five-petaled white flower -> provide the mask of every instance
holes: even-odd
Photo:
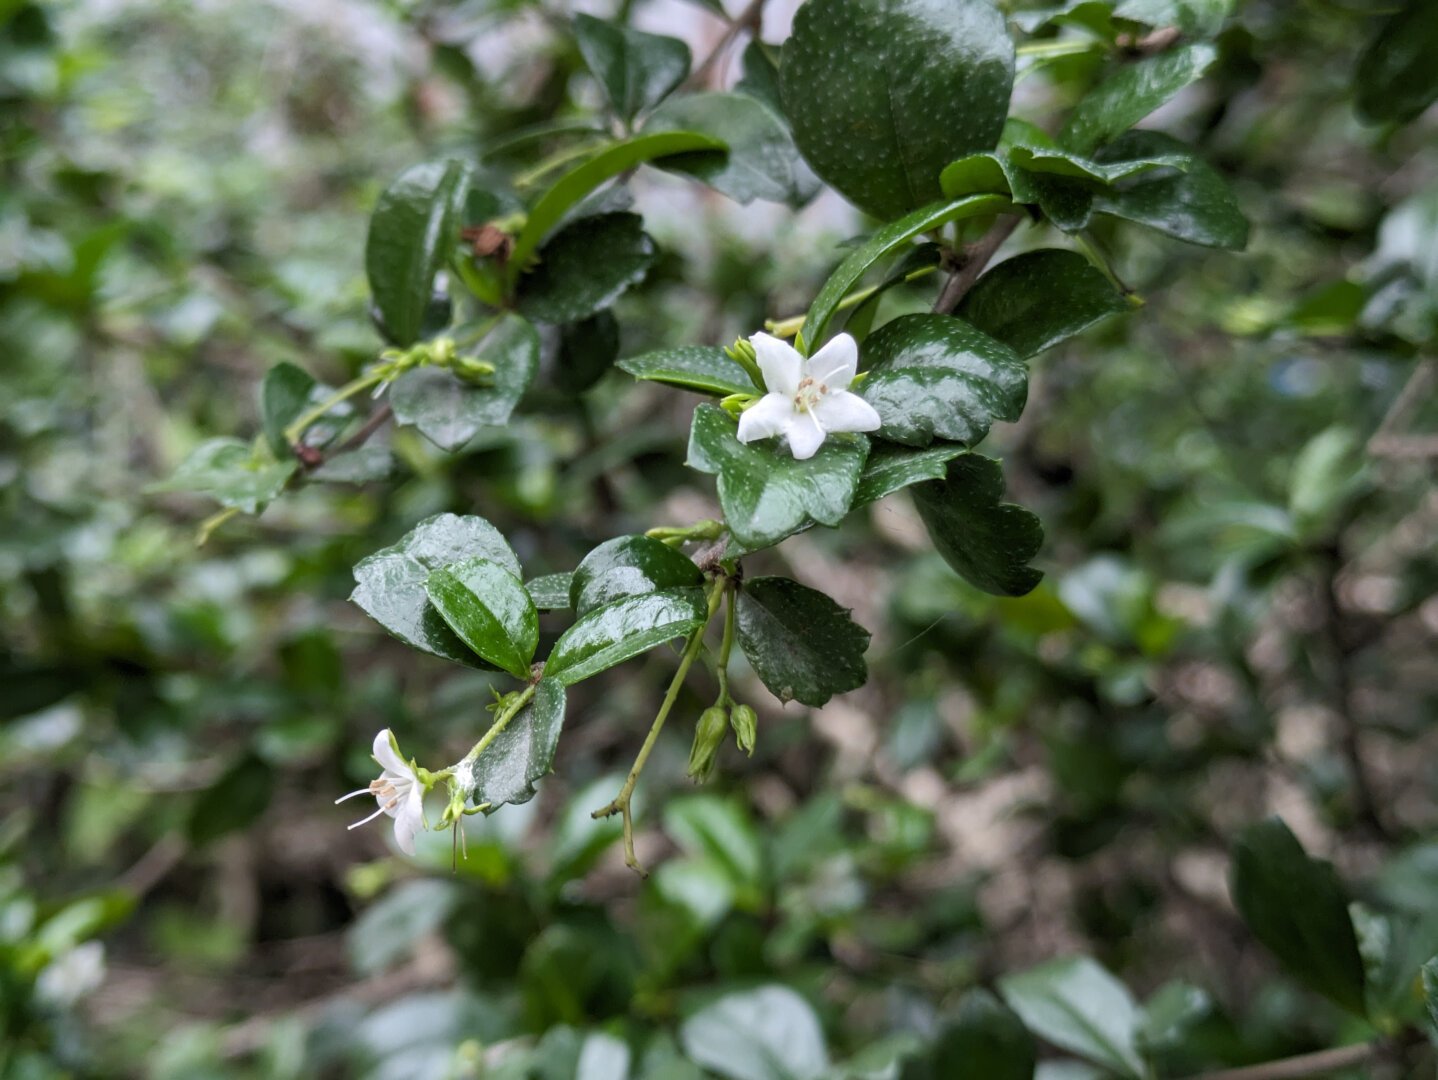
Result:
[[[423,797],[425,789],[413,767],[402,758],[389,729],[383,729],[376,735],[372,749],[373,757],[382,767],[382,773],[366,787],[349,793],[336,800],[338,804],[354,797],[369,794],[376,798],[379,808],[368,817],[349,826],[352,830],[384,814],[393,817],[395,838],[400,849],[411,856],[415,854],[415,836],[423,824]]]
[[[786,342],[763,332],[750,337],[768,393],[740,414],[737,437],[743,443],[783,435],[795,460],[811,459],[830,433],[873,431],[881,426],[880,416],[868,402],[848,390],[857,373],[858,351],[854,338],[846,333],[838,335],[808,359]]]

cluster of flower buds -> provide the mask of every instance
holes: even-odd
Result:
[[[757,736],[757,714],[750,706],[717,704],[704,710],[697,723],[688,763],[688,775],[697,782],[705,782],[714,772],[716,754],[732,729],[738,748],[752,756]]]

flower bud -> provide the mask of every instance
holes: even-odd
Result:
[[[730,713],[729,719],[739,748],[752,757],[757,735],[757,715],[754,709],[749,706],[740,704],[734,707]]]
[[[495,369],[492,364],[472,357],[461,357],[453,358],[449,365],[456,375],[465,382],[479,386],[486,386],[491,384]]]
[[[715,755],[728,732],[729,722],[726,710],[720,706],[713,706],[704,710],[698,721],[689,758],[688,775],[699,783],[705,781],[713,772]]]

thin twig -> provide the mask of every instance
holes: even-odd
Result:
[[[934,313],[951,313],[974,284],[985,267],[997,251],[1019,225],[1021,218],[1017,216],[1009,216],[1000,221],[982,238],[966,248],[959,264],[950,275],[932,309]]]
[[[694,70],[685,84],[686,89],[695,89],[705,87],[713,71],[725,52],[741,33],[749,30],[757,37],[761,29],[763,9],[766,0],[750,0],[749,4],[731,23],[703,61]]]
[[[359,448],[381,427],[393,416],[392,406],[388,403],[384,403],[372,412],[361,427],[334,450],[332,454],[339,454],[346,453]]]
[[[1377,456],[1402,457],[1421,457],[1438,455],[1438,437],[1421,436],[1405,438],[1394,433],[1416,410],[1438,374],[1438,362],[1430,358],[1422,361],[1413,369],[1404,385],[1391,404],[1367,445],[1368,453]]]
[[[1379,1041],[1337,1048],[1246,1067],[1206,1073],[1189,1078],[1189,1080],[1293,1080],[1330,1073],[1362,1064],[1377,1055],[1384,1046]]]

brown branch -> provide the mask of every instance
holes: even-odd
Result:
[[[300,442],[291,447],[306,471],[314,471],[336,456],[359,448],[394,415],[391,405],[387,402],[372,411],[363,424],[350,436],[331,450],[327,451]]]
[[[1009,216],[997,223],[984,237],[965,248],[962,258],[946,282],[932,309],[934,313],[951,313],[974,284],[985,267],[997,251],[1018,226],[1021,220],[1020,216]]]
[[[1326,1074],[1361,1064],[1376,1056],[1384,1046],[1379,1041],[1337,1048],[1256,1065],[1200,1074],[1188,1080],[1289,1080]]]
[[[743,32],[749,31],[757,38],[761,28],[763,10],[766,0],[750,0],[749,4],[731,23],[702,62],[694,70],[684,85],[686,89],[697,89],[705,86],[724,53]]]

